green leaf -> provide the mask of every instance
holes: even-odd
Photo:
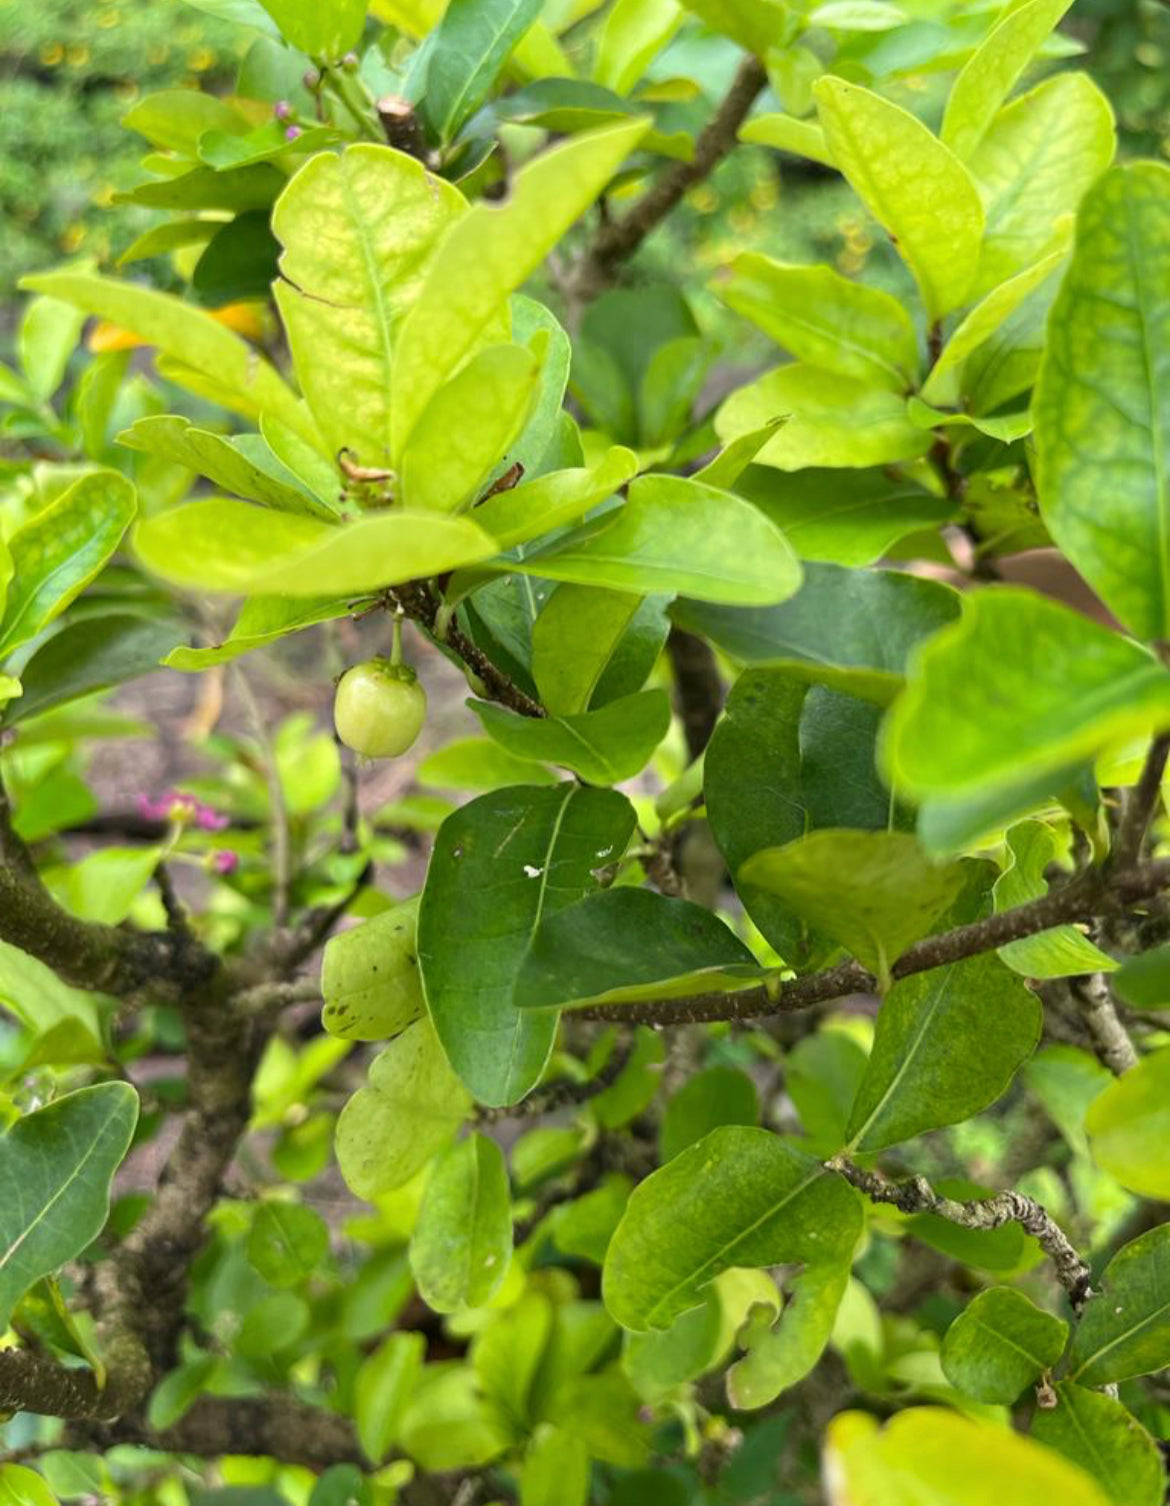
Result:
[[[961,305],[967,298],[978,270],[985,216],[977,188],[958,157],[909,112],[874,93],[839,78],[825,76],[812,86],[828,146],[839,168],[876,219],[894,237],[898,251],[913,271],[932,323]]]
[[[1097,1480],[1114,1506],[1160,1506],[1165,1497],[1165,1472],[1158,1445],[1128,1408],[1114,1397],[1064,1381],[1056,1386],[1056,1405],[1033,1413],[1031,1436],[1060,1453]]]
[[[665,1163],[718,1127],[725,1125],[754,1126],[760,1114],[756,1085],[747,1073],[735,1067],[715,1065],[698,1072],[686,1080],[668,1100],[663,1110],[659,1131],[660,1159]]]
[[[146,454],[155,455],[191,470],[230,492],[279,510],[330,519],[332,513],[302,491],[279,480],[253,463],[232,441],[221,435],[195,427],[185,418],[175,415],[153,415],[140,419],[117,436],[117,443]]]
[[[815,121],[800,119],[782,112],[773,112],[755,116],[744,124],[739,131],[739,139],[744,142],[760,144],[814,161],[833,169],[838,165],[822,128]]]
[[[1007,11],[961,69],[949,96],[941,130],[942,141],[959,157],[967,160],[979,144],[995,116],[1039,48],[1070,7],[1071,0],[1032,0]]]
[[[687,8],[695,13],[711,28],[729,37],[747,50],[761,56],[769,53],[786,34],[791,14],[781,0],[687,0]]]
[[[0,661],[17,646],[35,636],[70,604],[100,571],[117,548],[137,508],[134,487],[115,471],[97,470],[80,477],[56,499],[17,530],[7,541],[14,573],[0,621]]]
[[[109,925],[121,925],[128,917],[132,908],[150,881],[164,854],[162,847],[111,847],[96,851],[60,870],[45,875],[45,881],[61,904],[82,919]]]
[[[455,187],[430,174],[417,160],[389,147],[359,142],[338,153],[320,153],[310,158],[291,179],[273,208],[272,229],[284,247],[276,296],[300,384],[331,455],[346,447],[362,465],[389,466],[393,413],[400,400],[399,385],[411,380],[397,370],[395,348],[408,312],[417,302],[441,238],[466,213],[466,201]]]
[[[794,1105],[807,1138],[806,1148],[823,1158],[835,1154],[846,1142],[846,1127],[869,1058],[857,1042],[844,1029],[822,1029],[802,1039],[787,1055],[784,1068],[786,1090]]]
[[[1068,1358],[1068,1379],[1084,1386],[1097,1387],[1152,1373],[1170,1364],[1170,1224],[1162,1224],[1123,1246],[1102,1272],[1098,1292],[1087,1305],[1076,1328]]]
[[[423,1372],[426,1338],[421,1332],[401,1331],[389,1334],[362,1363],[354,1381],[354,1419],[363,1451],[374,1464],[381,1464],[400,1437],[403,1421]]]
[[[197,672],[234,659],[279,640],[287,635],[314,625],[348,615],[353,603],[344,597],[320,600],[273,597],[255,597],[244,602],[232,630],[223,642],[204,648],[177,647],[162,660],[167,667],[187,672]]]
[[[937,634],[917,655],[906,690],[893,708],[885,730],[885,763],[898,788],[923,797],[982,793],[1062,770],[1111,746],[1170,725],[1170,676],[1149,651],[1058,603],[1023,589],[994,587],[965,597],[961,621]]]
[[[598,1002],[626,1002],[644,998],[663,998],[695,992],[748,986],[759,980],[760,971],[752,953],[722,921],[701,906],[643,889],[619,886],[588,896],[544,918],[535,930],[516,980],[513,1001],[518,1008],[539,1010]]]
[[[862,1211],[856,1192],[816,1161],[763,1129],[724,1125],[692,1145],[636,1187],[608,1249],[603,1276],[603,1294],[610,1313],[624,1327],[636,1331],[667,1328],[682,1313],[700,1304],[705,1287],[722,1272],[736,1266],[759,1267],[798,1262],[821,1264],[848,1258],[861,1231]]]
[[[593,76],[596,82],[623,96],[644,76],[650,62],[672,37],[684,19],[682,10],[675,0],[616,0],[607,13],[599,34],[593,65]]]
[[[847,1131],[852,1151],[873,1151],[908,1140],[923,1132],[967,1119],[996,1100],[1039,1041],[1043,1013],[1038,998],[993,955],[984,955],[898,981],[883,999],[869,1063],[854,1105]]]
[[[429,37],[422,111],[439,142],[446,143],[456,136],[463,123],[484,103],[515,46],[540,14],[542,0],[451,0],[435,32]]]
[[[75,349],[85,321],[85,314],[69,304],[50,297],[40,297],[30,301],[23,315],[18,334],[18,347],[21,366],[32,398],[38,402],[46,403],[62,383],[70,357]]]
[[[619,783],[640,773],[669,729],[671,714],[669,699],[663,690],[644,691],[612,701],[600,709],[563,717],[527,718],[490,703],[474,701],[469,703],[490,737],[515,756],[549,763],[572,770],[588,783],[604,786]]]
[[[849,1278],[849,1260],[827,1265],[812,1264],[791,1282],[791,1296],[774,1327],[750,1336],[747,1355],[730,1368],[727,1378],[727,1393],[732,1406],[738,1409],[753,1409],[765,1406],[809,1374],[819,1360],[828,1343]]]
[[[1022,976],[1043,979],[1115,970],[1118,963],[1098,947],[1076,926],[1064,925],[1012,943],[997,950],[1001,960]],[[993,888],[996,912],[1013,908],[1039,898],[1048,892],[1047,869],[1057,859],[1060,846],[1054,829],[1038,821],[1024,821],[1013,827],[1007,835],[1006,866]]]
[[[204,311],[173,296],[130,283],[86,273],[61,271],[41,274],[23,280],[22,285],[64,300],[88,312],[129,330],[182,365],[212,379],[227,405],[253,419],[261,410],[274,415],[310,444],[320,445],[315,427],[292,390],[253,346]]]
[[[533,624],[531,670],[543,704],[552,715],[561,716],[587,711],[608,665],[647,601],[640,596],[565,583],[554,590]]]
[[[416,952],[418,901],[418,896],[395,905],[357,927],[334,935],[327,943],[322,960],[321,987],[324,1004],[322,1023],[330,1034],[345,1039],[366,1041],[392,1038],[419,1018],[425,1010]]]
[[[495,538],[502,551],[575,521],[611,496],[637,473],[638,463],[634,452],[621,447],[611,447],[594,466],[555,471],[489,498],[476,508],[475,521]]]
[[[715,423],[717,435],[725,445],[781,416],[788,419],[758,452],[757,463],[785,470],[801,470],[814,466],[852,468],[890,464],[917,458],[928,451],[930,439],[907,415],[905,398],[888,387],[795,361],[737,388],[719,409]]]
[[[1036,1307],[1024,1293],[1008,1287],[993,1287],[977,1294],[946,1332],[941,1353],[942,1368],[949,1382],[961,1392],[981,1402],[1013,1406],[1023,1390],[1060,1359],[1068,1339],[1068,1323]]]
[[[259,0],[264,8],[277,24],[285,39],[294,47],[311,57],[336,62],[357,45],[362,35],[368,0],[330,0],[327,5],[314,0]]]
[[[520,1475],[520,1506],[587,1506],[589,1498],[591,1467],[589,1451],[582,1440],[550,1424],[542,1423],[536,1429],[526,1451]]]
[[[912,834],[889,831],[857,831],[825,829],[780,846],[763,849],[748,859],[736,877],[776,895],[812,926],[832,936],[881,980],[888,983],[890,967],[912,943],[925,935],[958,895],[964,880],[958,866],[937,867],[923,853]]]
[[[1113,990],[1123,1001],[1137,1008],[1156,1009],[1170,1005],[1170,946],[1165,945],[1127,959],[1112,980]]]
[[[515,1103],[535,1085],[544,1070],[556,1033],[556,1014],[520,1013],[511,1002],[515,980],[533,934],[543,918],[597,887],[594,871],[621,857],[634,826],[634,811],[625,798],[612,791],[590,790],[564,784],[551,788],[517,787],[483,795],[449,817],[437,836],[419,916],[419,957],[428,1009],[452,1066],[476,1099],[493,1106]]]
[[[470,1110],[470,1101],[450,1067],[431,1025],[423,1018],[407,1028],[379,1054],[370,1067],[367,1086],[359,1090],[345,1106],[337,1123],[336,1150],[339,1167],[348,1185],[358,1196],[369,1198],[404,1185],[450,1140]]]
[[[477,1133],[446,1150],[431,1169],[410,1246],[410,1264],[422,1298],[433,1311],[444,1313],[485,1306],[504,1282],[512,1252],[512,1218],[509,1185],[502,1152],[494,1142]]]
[[[86,619],[67,624],[38,649],[21,671],[22,698],[9,704],[0,718],[0,725],[9,726],[64,705],[77,698],[114,687],[153,671],[174,647],[181,633],[174,623],[126,613]]]
[[[1080,1048],[1061,1044],[1053,1044],[1041,1048],[1026,1065],[1024,1072],[1025,1080],[1075,1153],[1087,1157],[1089,1149],[1084,1126],[1089,1105],[1115,1078],[1096,1058]]]
[[[446,743],[421,761],[415,774],[418,783],[435,789],[485,791],[521,783],[553,785],[559,782],[559,776],[551,770],[507,752],[498,744],[485,737],[468,737]]]
[[[997,117],[967,165],[980,186],[986,212],[986,227],[978,278],[972,292],[980,296],[1037,262],[1064,239],[1066,218],[1074,214],[1084,194],[1113,160],[1115,148],[1114,114],[1106,97],[1086,73],[1060,73],[1006,107]]]
[[[261,1203],[255,1214],[247,1241],[247,1257],[250,1263],[269,1284],[279,1287],[292,1287],[311,1276],[327,1255],[330,1232],[318,1213],[306,1205],[280,1200],[270,1199]]]
[[[46,965],[12,945],[0,941],[0,1003],[35,1035],[40,1036],[59,1027],[75,1036],[87,1036],[96,1045],[101,1037],[99,1006],[102,996],[64,984]]]
[[[535,353],[518,345],[498,345],[481,350],[435,394],[413,430],[402,457],[401,494],[406,507],[453,513],[476,501],[526,423],[536,397],[541,368]]]
[[[135,552],[152,572],[177,585],[240,594],[318,597],[328,594],[351,595],[433,575],[488,557],[495,552],[495,544],[472,519],[396,510],[370,515],[349,524],[335,526],[225,498],[190,502],[148,518],[135,532]]]
[[[0,1466],[0,1506],[58,1506],[57,1499],[41,1476],[34,1471],[18,1464],[8,1463]]]
[[[803,266],[786,263],[752,252],[739,254],[714,288],[725,303],[752,321],[797,360],[902,394],[913,385],[919,361],[916,330],[904,306],[889,294],[849,280],[828,266]]]
[[[28,1288],[82,1253],[106,1224],[113,1176],[128,1150],[138,1116],[138,1096],[127,1083],[105,1083],[73,1092],[16,1121],[0,1140],[0,1324],[7,1326],[15,1304]]]
[[[400,457],[413,428],[435,392],[483,341],[485,331],[505,314],[507,297],[521,285],[608,182],[645,133],[648,122],[637,120],[577,136],[531,160],[512,180],[507,201],[502,207],[483,200],[461,217],[444,240],[396,335],[395,357],[398,394],[392,413],[393,454]]]
[[[1164,1047],[1146,1057],[1092,1100],[1085,1122],[1094,1161],[1130,1190],[1150,1199],[1170,1199],[1170,1166],[1165,1149],[1167,1132],[1170,1128],[1170,1047]]]
[[[627,503],[508,568],[554,580],[563,580],[641,594],[680,593],[702,600],[751,605],[774,603],[794,594],[801,580],[800,566],[782,534],[750,504],[730,494],[678,476],[646,475],[631,483]]]
[[[969,1418],[941,1407],[917,1407],[901,1411],[882,1429],[871,1416],[855,1412],[840,1413],[829,1427],[824,1468],[834,1484],[833,1506],[932,1506],[945,1501],[948,1506],[1033,1506],[1042,1501],[1060,1502],[1060,1506],[1109,1506],[1109,1500],[1089,1476],[1054,1452],[1004,1426],[1003,1422]]]
[[[806,566],[803,586],[790,602],[761,610],[737,610],[687,600],[674,603],[670,617],[680,626],[711,639],[724,653],[747,663],[783,667],[790,676],[826,685],[884,706],[899,690],[912,649],[959,616],[960,598],[953,588],[893,571],[849,570],[826,564]]]
[[[1040,505],[1044,521],[1057,544],[1120,620],[1138,636],[1150,640],[1170,634],[1170,273],[1157,251],[1170,233],[1170,168],[1150,162],[1115,168],[1086,197],[1079,217],[1075,254],[1049,322],[1049,340],[1034,400]]]

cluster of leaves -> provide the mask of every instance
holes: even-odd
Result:
[[[1149,1203],[1168,1198],[1169,970],[1159,814],[1170,719],[1170,168],[1116,158],[1113,110],[1056,31],[1070,0],[972,6],[874,1],[450,0],[233,1],[211,7],[251,31],[233,94],[169,91],[136,102],[125,122],[151,146],[131,202],[162,213],[122,261],[172,256],[182,295],[78,266],[32,275],[13,364],[0,370],[10,454],[0,522],[0,991],[7,1133],[0,1143],[0,1404],[15,1412],[0,1496],[34,1504],[86,1495],[138,1503],[520,1501],[525,1506],[809,1501],[821,1476],[833,1506],[1006,1502],[1157,1506],[1170,1419],[1154,1376],[1170,1363],[1170,1231]],[[207,739],[205,773],[141,814],[134,841],[76,856],[72,835],[101,825],[84,762],[101,739],[143,734],[105,695],[157,666],[207,676],[344,618],[401,616],[466,673],[479,732],[436,749],[418,771],[424,792],[360,815],[334,742],[309,716]],[[617,283],[623,263],[738,137],[839,174],[898,262],[890,288],[754,251],[730,256],[711,291],[775,350],[775,364],[727,392],[717,346],[673,282]],[[1094,617],[996,577],[1035,547],[1058,550],[1107,608]],[[121,1160],[177,1112],[184,1127],[158,1193],[108,1199]],[[409,843],[430,845],[421,893],[394,900],[370,881]],[[712,123],[684,59],[712,47],[734,74]],[[924,74],[948,79],[937,121],[907,109]],[[332,1167],[369,1210],[323,1218]],[[171,872],[202,881],[205,906],[188,916]],[[251,1186],[223,1181],[245,1129]],[[710,685],[733,681],[710,741]],[[65,374],[87,318],[93,359]],[[231,628],[191,634],[241,596]],[[1013,1145],[1039,1127],[1039,1154],[1014,1165]]]

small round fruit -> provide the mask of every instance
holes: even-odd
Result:
[[[350,668],[342,677],[337,688],[334,707],[335,726],[342,742],[356,753],[372,758],[395,757],[409,749],[417,738],[425,720],[427,705],[426,695],[413,669],[403,664],[394,665],[386,658],[375,658]]]

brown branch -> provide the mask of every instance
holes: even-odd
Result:
[[[892,1182],[879,1172],[866,1170],[849,1161],[844,1155],[837,1155],[825,1163],[827,1168],[838,1173],[873,1201],[891,1205],[908,1214],[929,1213],[971,1230],[992,1230],[1014,1221],[1037,1240],[1052,1263],[1057,1278],[1066,1291],[1075,1312],[1081,1312],[1090,1294],[1090,1269],[1046,1210],[1032,1198],[1010,1190],[972,1201],[960,1201],[938,1194],[922,1176]]]
[[[628,1038],[615,1044],[608,1059],[593,1077],[585,1081],[564,1080],[538,1090],[515,1105],[496,1108],[480,1107],[474,1116],[476,1123],[487,1124],[508,1120],[541,1116],[569,1106],[582,1104],[598,1096],[612,1085],[623,1072],[633,1054],[635,1040],[632,1033]]]
[[[0,1413],[21,1411],[69,1420],[94,1420],[113,1419],[129,1406],[138,1406],[149,1387],[150,1373],[139,1355],[138,1362],[125,1369],[111,1363],[105,1388],[100,1390],[94,1372],[87,1368],[67,1368],[38,1353],[21,1349],[0,1350]]]
[[[1141,775],[1127,797],[1113,847],[1111,862],[1118,870],[1125,871],[1132,867],[1140,860],[1146,835],[1160,796],[1162,780],[1170,751],[1170,734],[1164,734],[1153,741],[1148,751]]]
[[[724,701],[724,687],[713,652],[705,640],[678,627],[671,627],[667,641],[667,649],[674,677],[677,705],[691,758],[697,758],[705,749],[712,735]]]
[[[924,939],[907,950],[890,969],[895,980],[957,962],[1066,923],[1089,920],[1109,908],[1142,901],[1170,887],[1170,859],[1150,862],[1125,874],[1113,873],[1107,878],[1091,870],[1034,901]],[[851,961],[777,985],[764,984],[734,994],[704,993],[680,998],[587,1006],[574,1012],[578,1018],[652,1024],[672,1024],[755,1019],[801,1009],[847,995],[875,991],[878,980],[857,962]]]
[[[441,602],[437,594],[426,582],[415,582],[394,589],[387,593],[408,617],[423,627],[436,643],[454,653],[479,682],[485,696],[523,715],[535,718],[546,716],[545,709],[493,663],[453,619],[439,632],[437,627]]]
[[[706,179],[735,146],[739,129],[768,79],[763,63],[755,57],[744,58],[729,90],[712,119],[696,139],[692,161],[678,163],[657,182],[636,203],[624,217],[603,223],[584,255],[567,277],[569,297],[579,303],[591,300],[612,281],[620,264],[629,259],[653,230],[666,219],[691,187]]]
[[[1068,987],[1072,999],[1085,1025],[1099,1060],[1115,1075],[1120,1075],[1138,1065],[1138,1056],[1132,1040],[1119,1017],[1106,974],[1096,973],[1084,978],[1069,980]]]

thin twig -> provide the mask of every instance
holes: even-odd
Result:
[[[273,917],[274,930],[279,933],[287,925],[292,879],[292,853],[289,817],[275,751],[262,713],[251,686],[243,672],[237,666],[236,678],[261,755],[268,789],[272,833]]]
[[[1140,859],[1147,832],[1160,796],[1162,780],[1170,751],[1170,733],[1156,738],[1151,744],[1138,782],[1129,792],[1114,842],[1111,861],[1121,871],[1132,868]]]
[[[1069,992],[1092,1040],[1095,1054],[1110,1071],[1119,1076],[1137,1065],[1139,1059],[1132,1040],[1118,1014],[1107,976],[1101,972],[1068,981]]]
[[[187,910],[174,885],[173,878],[167,865],[160,861],[154,872],[154,879],[159,892],[167,920],[168,928],[174,933],[188,937],[192,935],[190,920]]]
[[[1066,923],[1088,920],[1106,909],[1144,900],[1170,887],[1170,860],[1158,860],[1125,873],[1113,873],[1107,878],[1096,871],[1087,871],[1065,885],[1029,903],[926,938],[909,948],[890,969],[895,980],[969,958]],[[708,992],[679,998],[588,1006],[575,1012],[578,1018],[652,1024],[669,1024],[757,1019],[804,1008],[851,994],[874,992],[877,979],[854,960],[789,981],[764,984],[732,994]]]
[[[514,1105],[496,1108],[480,1107],[474,1116],[477,1123],[487,1124],[520,1118],[538,1117],[568,1106],[582,1104],[598,1096],[612,1085],[625,1069],[633,1053],[635,1041],[632,1033],[627,1039],[617,1042],[603,1066],[592,1078],[582,1082],[566,1080],[552,1084]]]
[[[893,1182],[879,1172],[862,1169],[840,1154],[825,1163],[828,1169],[837,1172],[872,1201],[888,1204],[907,1214],[930,1213],[971,1230],[992,1230],[1014,1221],[1037,1240],[1050,1260],[1075,1312],[1081,1312],[1090,1294],[1090,1269],[1046,1210],[1035,1200],[1017,1192],[1007,1191],[973,1201],[960,1201],[938,1194],[922,1176]]]

